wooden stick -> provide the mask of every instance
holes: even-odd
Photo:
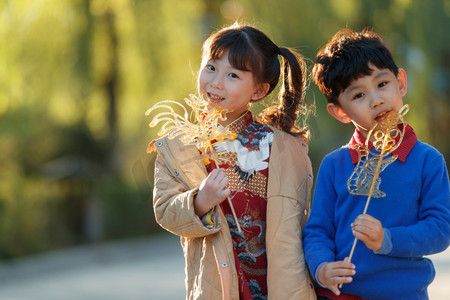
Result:
[[[376,182],[379,177],[380,170],[385,151],[385,146],[387,143],[389,139],[389,133],[385,133],[383,141],[383,145],[380,152],[376,167],[369,191],[368,196],[363,213],[364,214],[366,214],[374,189]],[[348,261],[350,264],[357,242],[358,238],[355,238],[352,246]],[[343,283],[339,284],[339,288],[342,288]],[[387,130],[390,130],[390,127],[388,127]]]
[[[227,196],[227,199],[232,212],[233,216],[234,219],[239,232],[241,233],[242,232],[237,216],[233,205],[231,200],[230,196]],[[215,164],[216,168],[224,170],[217,164],[214,160],[214,166]]]
[[[234,209],[233,205],[231,201],[231,198],[228,196],[227,198],[234,218],[239,232],[241,233],[242,231],[240,225],[238,221],[237,216]]]

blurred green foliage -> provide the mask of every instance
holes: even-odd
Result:
[[[157,136],[155,129],[148,128],[149,119],[143,113],[156,102],[167,99],[180,100],[196,91],[196,75],[199,67],[202,41],[213,31],[238,20],[257,26],[269,35],[277,44],[296,48],[307,58],[311,67],[317,50],[342,26],[357,30],[368,27],[380,33],[390,47],[397,62],[408,73],[408,93],[404,101],[412,105],[406,120],[413,125],[420,139],[433,145],[446,156],[450,155],[449,133],[450,45],[450,1],[396,0],[280,0],[276,1],[258,0],[227,1],[211,0],[16,0],[0,1],[0,166],[0,258],[9,258],[89,242],[149,234],[159,230],[153,216],[151,196],[154,155],[145,154],[147,143]],[[317,115],[309,121],[314,134],[309,147],[315,173],[324,155],[347,142],[353,131],[353,127],[340,124],[326,114],[324,98],[312,83],[306,96],[317,105]]]

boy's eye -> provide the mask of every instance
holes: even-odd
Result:
[[[229,73],[228,76],[232,78],[239,78],[239,76],[235,73]]]
[[[363,97],[364,95],[364,93],[356,93],[358,94],[354,95],[353,99],[355,100]]]
[[[387,85],[389,83],[385,81],[382,82],[377,86],[381,88]]]
[[[211,71],[215,71],[215,69],[213,65],[208,64],[207,66],[206,64],[206,69],[210,70]]]

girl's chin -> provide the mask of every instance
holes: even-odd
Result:
[[[223,109],[222,105],[221,107],[222,102],[220,101],[216,102],[209,102],[207,106],[207,110],[208,108],[209,110],[214,108],[218,108]]]
[[[213,103],[210,103],[207,105],[207,109],[210,110],[214,109],[214,108],[218,107],[218,105]]]

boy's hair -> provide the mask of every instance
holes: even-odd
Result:
[[[312,72],[313,80],[327,99],[328,103],[333,103],[339,106],[338,97],[354,80],[370,74],[374,71],[369,67],[369,62],[380,69],[389,69],[397,76],[398,72],[398,68],[393,59],[391,53],[380,36],[372,31],[366,29],[360,32],[354,32],[348,29],[340,29],[333,37],[317,54],[315,64]]]
[[[266,108],[259,116],[261,123],[268,124],[293,135],[301,135],[306,137],[308,130],[299,128],[296,124],[300,108],[307,115],[308,107],[304,98],[306,86],[306,69],[302,56],[293,50],[283,47],[279,47],[265,34],[255,27],[236,23],[212,34],[203,44],[203,66],[206,60],[218,60],[225,51],[229,51],[228,58],[231,65],[239,70],[252,72],[256,84],[265,83],[269,84],[268,96],[277,86],[282,73],[283,83],[278,97],[279,101],[279,106]],[[282,58],[280,65],[279,54]]]

